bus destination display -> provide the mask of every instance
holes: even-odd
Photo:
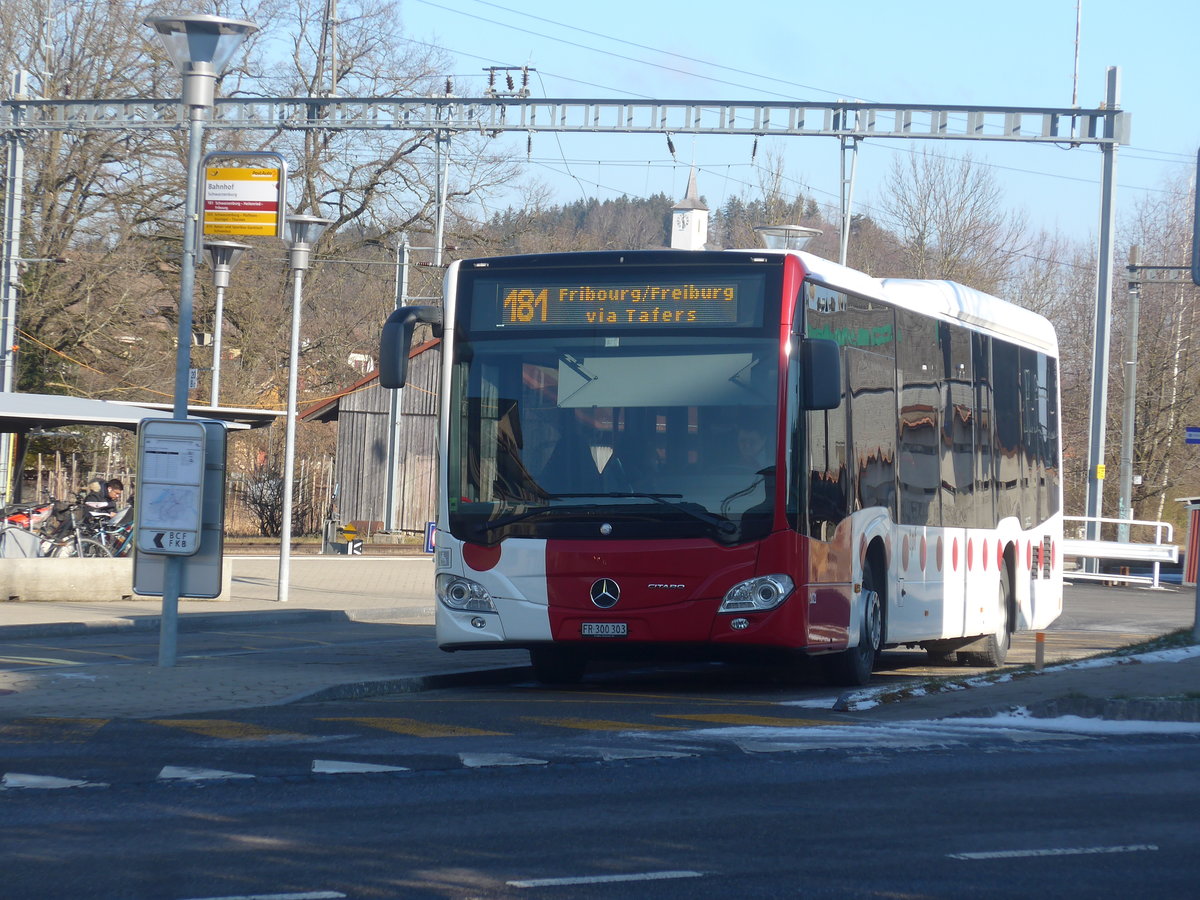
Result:
[[[562,284],[556,285],[502,282],[494,284],[497,306],[492,323],[495,327],[516,328],[548,328],[614,326],[702,326],[727,325],[739,322],[739,285],[734,282],[706,282],[681,280],[648,284]]]

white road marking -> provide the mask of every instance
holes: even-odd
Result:
[[[460,753],[459,757],[464,766],[471,768],[502,766],[547,765],[547,760],[523,757],[503,753],[489,754]]]
[[[165,766],[158,775],[158,780],[182,780],[186,781],[232,779],[250,779],[256,777],[252,775],[204,768]]]
[[[312,772],[320,774],[365,773],[398,772],[411,771],[404,767],[359,762],[327,760],[313,760],[312,765]]]
[[[246,895],[234,895],[218,897],[198,898],[191,898],[191,900],[340,900],[348,895],[332,891],[319,891],[317,892],[285,893]]]
[[[6,773],[0,781],[0,787],[7,789],[59,789],[81,787],[107,787],[110,785],[103,783],[99,783],[49,776],[18,773]]]
[[[946,855],[952,859],[975,860],[1080,855],[1155,851],[1159,849],[1155,844],[1076,848],[1058,848],[962,853]]]
[[[513,880],[506,882],[507,886],[522,888],[532,888],[550,886],[562,886],[675,879],[703,877],[704,873],[693,871],[682,870],[654,872],[636,873],[620,875],[586,876],[523,880]]]

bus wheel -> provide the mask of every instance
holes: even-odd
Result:
[[[921,648],[926,651],[928,657],[927,664],[931,666],[953,666],[958,664],[959,660],[958,651],[971,643],[972,639],[957,638],[959,639],[941,639],[926,641],[920,644]]]
[[[577,652],[558,647],[541,647],[530,649],[530,657],[536,680],[543,684],[577,684],[582,680],[587,664],[586,658]]]
[[[999,624],[995,632],[984,637],[975,650],[963,653],[968,665],[993,668],[1003,665],[1010,645],[1011,635],[1011,624],[1009,620],[1009,606],[1010,581],[1008,567],[1002,566],[998,595],[999,615]]]
[[[860,639],[857,646],[827,658],[828,674],[834,683],[847,686],[863,686],[869,683],[877,655],[881,649],[883,636],[883,614],[882,599],[875,589],[876,579],[873,565],[869,564],[863,569],[863,580],[860,594],[863,604]]]
[[[958,661],[957,655],[957,651],[926,648],[927,658],[927,664],[932,667],[949,667],[957,665]]]

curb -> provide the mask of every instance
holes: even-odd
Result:
[[[955,712],[940,718],[944,720],[963,719],[986,719],[1023,710],[1032,718],[1043,719],[1074,717],[1109,721],[1200,722],[1200,702],[1193,700],[1175,700],[1154,698],[1132,699],[1110,699],[1099,697],[1064,697],[1031,702],[985,705]]]
[[[463,670],[436,674],[407,676],[391,679],[352,682],[320,688],[298,694],[280,701],[277,705],[288,705],[297,703],[361,699],[392,694],[411,693],[454,687],[505,684],[531,679],[534,672],[529,665],[498,668]]]
[[[183,613],[178,615],[177,626],[179,632],[193,632],[211,628],[305,622],[364,622],[406,616],[422,616],[433,615],[431,606],[354,610],[307,610],[251,611],[212,613]],[[0,639],[44,638],[77,636],[108,633],[154,631],[159,630],[162,618],[160,614],[79,622],[42,623],[0,626]]]
[[[1132,720],[1141,721],[1200,722],[1200,700],[1143,699],[1078,698],[1072,697],[1040,701],[1027,707],[1030,715],[1036,718],[1055,718],[1065,716],[1073,716],[1120,721]]]

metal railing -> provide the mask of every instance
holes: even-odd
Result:
[[[1065,571],[1063,576],[1069,579],[1084,579],[1148,584],[1156,588],[1160,586],[1161,567],[1163,563],[1174,564],[1179,561],[1179,548],[1174,542],[1174,530],[1170,522],[1077,516],[1064,516],[1064,535],[1062,551],[1064,557],[1075,557],[1082,563],[1089,559],[1148,565],[1153,569],[1149,576],[1115,572],[1089,572],[1082,569]],[[1100,539],[1072,538],[1066,536],[1067,523],[1081,523],[1083,533],[1089,524],[1096,524]],[[1153,540],[1134,541],[1131,537],[1135,528],[1141,533],[1152,532]],[[1109,532],[1117,531],[1117,539],[1110,540],[1102,539],[1106,525]]]

